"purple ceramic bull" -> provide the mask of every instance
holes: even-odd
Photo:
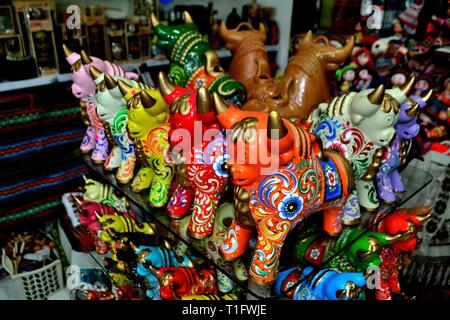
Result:
[[[89,56],[83,49],[80,54],[70,50],[67,46],[63,45],[64,50],[67,62],[72,66],[72,77],[73,83],[71,88],[74,96],[80,100],[81,114],[87,129],[80,148],[82,152],[87,153],[93,150],[91,157],[95,163],[103,163],[106,159],[108,155],[108,143],[102,123],[98,118],[95,112],[95,100],[93,96],[96,90],[96,86],[89,72],[89,67],[93,66],[100,71],[110,75],[116,75],[125,77],[129,79],[137,80],[138,76],[136,73],[126,72],[119,66],[110,62],[94,57]]]
[[[387,147],[383,157],[382,162],[376,177],[376,182],[379,198],[388,203],[393,203],[396,199],[395,192],[404,192],[405,188],[400,175],[397,169],[405,162],[409,149],[410,141],[419,134],[420,126],[417,122],[417,117],[420,110],[426,106],[426,103],[432,95],[431,89],[425,93],[423,97],[412,95],[401,105],[399,116],[396,126],[396,135],[391,144]]]

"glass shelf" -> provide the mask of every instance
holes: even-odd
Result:
[[[96,179],[105,182],[116,189],[120,193],[127,197],[131,204],[139,219],[143,221],[155,221],[170,235],[174,236],[178,240],[186,244],[193,254],[203,259],[228,277],[247,294],[247,299],[251,300],[260,299],[277,299],[285,297],[287,292],[276,295],[272,295],[272,288],[259,286],[249,281],[247,284],[240,281],[233,275],[229,273],[207,256],[205,240],[197,240],[192,238],[187,235],[186,231],[189,220],[189,215],[179,220],[170,219],[166,213],[164,208],[159,209],[150,207],[147,203],[147,193],[145,192],[139,194],[132,191],[128,185],[122,185],[117,182],[114,173],[104,170],[103,166],[94,164],[91,160],[89,155],[83,154],[78,150],[74,152],[78,157],[82,158],[85,163],[100,179]],[[395,203],[387,204],[381,204],[379,210],[375,213],[362,213],[361,227],[365,227],[369,231],[390,213],[404,204],[413,197],[428,184],[432,181],[432,176],[428,173],[415,167],[409,166],[401,174],[405,186],[406,192],[398,195],[398,199]],[[352,244],[365,234],[363,233],[325,262],[319,267],[311,266],[315,271],[327,266],[327,263],[344,252],[346,248]],[[316,272],[312,272],[302,279],[288,290],[294,290],[300,283],[308,280]],[[250,261],[252,251],[248,249],[243,258],[244,261]],[[282,256],[288,252],[292,252],[287,248],[283,247]],[[294,229],[292,233],[297,232]]]

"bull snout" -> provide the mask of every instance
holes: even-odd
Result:
[[[259,170],[255,168],[251,167],[247,165],[233,164],[234,165],[229,165],[229,169],[231,177],[233,181],[233,183],[239,186],[245,186],[251,184],[257,180],[259,176]]]
[[[72,88],[72,92],[75,97],[79,99],[84,98],[84,93],[82,89],[79,85],[75,84],[73,84],[71,88]]]

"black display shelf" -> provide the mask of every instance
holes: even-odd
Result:
[[[88,154],[82,154],[78,149],[75,154],[80,157],[98,179],[113,187],[121,194],[127,197],[131,204],[139,219],[143,221],[154,221],[168,232],[168,234],[185,243],[193,254],[203,259],[230,278],[233,282],[245,291],[249,300],[262,299],[277,299],[284,298],[288,292],[284,292],[278,295],[272,295],[272,288],[259,286],[251,281],[247,283],[242,283],[233,275],[229,273],[207,256],[205,246],[206,241],[193,239],[187,235],[186,230],[189,219],[189,216],[183,218],[178,220],[172,219],[167,215],[164,208],[159,209],[150,207],[147,203],[147,192],[137,193],[131,191],[129,185],[118,184],[114,173],[104,170],[103,166],[94,164]],[[382,203],[376,212],[362,212],[362,218],[361,225],[369,231],[389,214],[404,205],[432,181],[433,177],[428,173],[415,167],[409,166],[401,173],[406,191],[399,195],[396,202],[388,204]],[[344,252],[346,248],[352,244],[365,234],[364,233],[352,241],[322,264],[320,268],[312,266],[315,269],[320,269],[326,267],[329,262]],[[291,287],[289,291],[294,290],[301,283],[308,280],[310,276],[315,275],[312,271],[310,274]],[[251,250],[247,250],[246,254],[248,259]]]

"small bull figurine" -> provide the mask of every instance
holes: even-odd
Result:
[[[360,218],[359,204],[368,210],[376,210],[379,205],[373,180],[376,172],[381,163],[381,157],[383,153],[383,147],[388,147],[395,135],[395,129],[401,104],[407,99],[407,94],[412,88],[415,77],[411,77],[403,86],[387,90],[381,85],[374,89],[365,90],[358,93],[352,92],[333,98],[330,103],[322,103],[310,116],[311,126],[310,130],[322,140],[325,149],[338,151],[342,155],[352,164],[356,186],[356,191],[352,195],[344,211],[343,223],[352,225]],[[353,200],[357,197],[357,201]]]
[[[85,181],[85,186],[80,188],[83,192],[83,199],[89,201],[105,204],[111,206],[118,212],[126,212],[130,209],[130,205],[128,201],[125,196],[122,197],[117,195],[114,189],[110,186],[101,183],[92,179],[89,179],[83,176]]]
[[[95,163],[102,163],[107,159],[108,151],[108,142],[101,122],[95,112],[95,103],[92,98],[96,90],[96,86],[90,75],[89,68],[92,66],[102,72],[112,75],[117,75],[137,80],[138,76],[136,73],[126,72],[119,66],[109,62],[98,58],[89,56],[83,49],[80,54],[71,51],[66,45],[62,45],[64,50],[67,62],[72,66],[72,92],[74,96],[80,100],[81,113],[84,124],[88,127],[80,148],[82,152],[87,153],[93,150],[92,158]]]
[[[280,272],[275,287],[275,293],[279,294],[287,292],[287,296],[294,300],[361,300],[364,296],[362,290],[366,285],[366,281],[362,272],[339,272],[326,268],[316,271],[311,267],[293,267]],[[301,279],[305,279],[294,289],[288,291],[291,287],[300,281]]]
[[[169,104],[171,113],[170,120],[171,128],[170,139],[174,158],[182,150],[184,160],[179,163],[177,169],[177,187],[167,207],[169,215],[173,218],[178,219],[188,214],[192,204],[191,219],[188,226],[188,234],[197,239],[204,239],[212,234],[214,223],[214,214],[218,203],[227,185],[228,176],[225,138],[212,110],[212,103],[211,98],[205,88],[201,88],[197,91],[179,87],[170,82],[164,74],[160,72],[159,77],[160,89],[165,100]],[[209,131],[214,137],[204,135]]]
[[[206,36],[202,36],[193,22],[188,12],[183,12],[185,24],[167,26],[160,24],[154,14],[151,15],[153,30],[156,36],[155,44],[167,52],[170,64],[169,75],[174,82],[176,84],[196,91],[202,87],[206,87],[209,93],[216,92],[229,101],[241,106],[246,99],[246,91],[244,85],[226,74],[220,64],[219,58],[217,54],[212,48]]]
[[[193,268],[183,267],[170,267],[156,268],[150,265],[150,268],[159,281],[160,287],[160,294],[162,299],[167,299],[171,300],[176,299],[180,299],[183,297],[197,295],[204,295],[217,294],[218,288],[217,289],[215,270],[213,269],[205,269],[197,270]]]
[[[133,86],[146,88],[144,84],[118,76],[110,76],[101,72],[91,65],[90,70],[91,75],[97,86],[97,90],[95,96],[96,102],[96,111],[101,121],[103,121],[104,127],[110,130],[115,143],[119,148],[118,152],[121,156],[121,160],[116,174],[116,178],[119,183],[126,184],[130,182],[133,177],[136,161],[136,157],[134,144],[127,131],[128,117],[127,102],[122,96],[117,81],[121,81]]]
[[[175,170],[175,166],[170,155],[169,133],[170,127],[168,122],[169,114],[169,110],[160,93],[157,89],[133,87],[119,79],[119,87],[122,95],[127,102],[128,112],[128,129],[137,146],[137,152],[142,166],[132,185],[133,191],[141,191],[146,188],[150,187],[148,202],[153,207],[161,207],[167,204],[169,197],[168,193]]]
[[[429,89],[422,97],[416,96],[411,96],[401,105],[399,118],[396,125],[396,135],[393,141],[386,149],[379,169],[376,178],[377,193],[379,198],[388,203],[393,203],[396,199],[395,192],[404,192],[405,188],[397,169],[404,164],[407,159],[411,140],[418,135],[420,128],[417,119],[419,111],[425,107],[432,94],[432,89]]]
[[[380,254],[382,248],[401,239],[403,235],[387,235],[383,233],[368,231],[364,229],[358,229],[346,228],[337,238],[333,238],[325,236],[316,235],[300,238],[295,246],[294,253],[297,260],[302,264],[311,264],[316,266],[320,266],[339,251],[343,250],[343,252],[332,259],[326,266],[336,270],[350,272],[365,272],[369,267],[376,266],[380,266],[381,262]]]
[[[235,192],[239,201],[236,218],[230,227],[220,247],[221,253],[226,259],[235,259],[245,251],[252,229],[256,226],[257,238],[255,251],[249,272],[250,278],[255,282],[262,285],[269,285],[276,280],[281,249],[288,233],[309,215],[324,210],[324,230],[330,234],[335,235],[341,231],[340,212],[353,186],[353,173],[349,162],[336,152],[322,150],[319,140],[304,129],[283,118],[275,110],[270,113],[243,111],[228,103],[214,93],[214,106],[218,120],[225,129],[230,129],[227,148],[231,149],[228,166],[234,183],[239,190]]]
[[[380,266],[381,276],[380,282],[381,288],[375,289],[375,296],[377,300],[392,300],[392,292],[401,292],[399,280],[399,272],[403,265],[403,256],[407,255],[417,247],[417,231],[426,220],[430,218],[432,211],[432,206],[423,206],[408,209],[404,208],[399,209],[390,214],[379,223],[377,227],[377,231],[391,235],[395,235],[402,234],[404,239],[393,243],[391,246],[383,247],[381,253],[381,259],[382,261]]]
[[[161,299],[158,279],[149,268],[152,266],[157,268],[168,267],[186,267],[193,268],[194,266],[192,260],[187,255],[179,256],[175,254],[167,240],[164,240],[164,246],[157,247],[151,246],[137,246],[133,244],[134,251],[137,256],[137,274],[147,279],[148,283],[148,288],[146,293],[148,297],[154,300],[159,300]]]

